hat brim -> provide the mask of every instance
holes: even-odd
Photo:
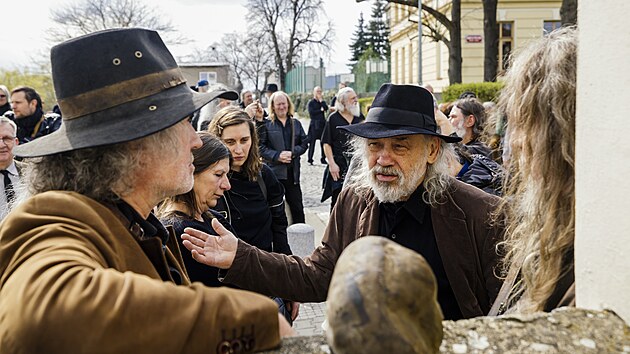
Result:
[[[350,133],[364,138],[373,139],[385,138],[406,135],[416,135],[418,134],[436,136],[448,143],[453,143],[460,142],[463,138],[458,137],[442,135],[427,129],[425,129],[418,127],[388,124],[369,122],[364,122],[362,123],[336,127]]]
[[[219,97],[231,100],[238,100],[238,94],[233,91],[215,91],[204,93],[198,93],[192,90],[186,84],[182,84],[154,95],[133,101],[111,108],[85,116],[63,121],[62,125],[57,131],[27,143],[15,147],[13,151],[16,156],[28,158],[37,157],[86,148],[122,143],[142,138],[173,126],[211,101]]]

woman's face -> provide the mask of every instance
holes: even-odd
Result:
[[[221,138],[232,154],[233,159],[232,170],[236,171],[240,171],[247,159],[251,148],[252,139],[248,123],[241,123],[243,124],[229,126],[223,129],[223,132]]]
[[[207,209],[215,207],[219,198],[223,196],[225,191],[229,190],[231,186],[227,175],[230,168],[229,163],[229,159],[225,158],[217,162],[202,172],[194,175],[194,184],[193,188],[198,204],[201,208],[200,212],[205,212]]]

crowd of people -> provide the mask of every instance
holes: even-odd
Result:
[[[278,346],[282,337],[294,334],[290,323],[299,316],[299,303],[326,301],[329,284],[339,256],[351,242],[366,235],[379,235],[424,256],[435,278],[436,300],[444,319],[455,320],[514,312],[528,313],[575,305],[573,268],[576,29],[566,27],[532,43],[514,58],[496,106],[478,101],[471,92],[440,108],[429,86],[383,84],[364,118],[355,90],[342,86],[329,107],[317,86],[308,105],[310,122],[307,135],[287,94],[270,85],[265,106],[247,90],[240,94],[200,80],[193,91],[186,83],[174,59],[156,32],[142,29],[119,29],[90,34],[55,46],[50,54],[60,112],[45,115],[39,95],[30,87],[0,88],[0,161],[5,193],[0,193],[4,220],[0,226],[0,352],[15,352],[251,352]],[[288,224],[305,222],[300,175],[300,156],[306,153],[312,165],[318,139],[321,163],[326,163],[321,201],[331,198],[330,220],[320,245],[308,257],[293,256],[287,238]],[[561,77],[551,80],[549,71]]]

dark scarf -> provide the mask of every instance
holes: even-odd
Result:
[[[34,132],[36,126],[43,116],[43,112],[41,108],[37,108],[35,112],[30,116],[22,118],[16,118],[15,122],[18,128],[17,132],[17,136],[20,143],[24,143],[32,140],[32,136]]]

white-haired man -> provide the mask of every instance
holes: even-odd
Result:
[[[333,209],[344,182],[345,175],[348,170],[350,158],[349,149],[349,135],[344,131],[336,128],[361,123],[364,119],[358,101],[358,96],[352,88],[348,87],[342,87],[337,94],[338,98],[335,103],[335,112],[329,116],[329,118],[324,127],[321,140],[328,165],[324,175],[324,190],[321,200],[322,202],[331,197],[331,210]]]
[[[420,86],[386,84],[380,88],[365,123],[340,127],[355,136],[353,143],[359,163],[355,174],[341,193],[324,234],[322,244],[309,256],[304,259],[298,257],[270,254],[256,249],[239,240],[218,224],[214,224],[220,236],[211,236],[193,229],[185,229],[184,245],[193,252],[193,257],[201,262],[227,270],[223,281],[247,289],[300,302],[320,302],[326,300],[330,280],[338,258],[343,250],[356,239],[368,235],[380,235],[417,252],[426,259],[437,280],[437,299],[445,319],[453,320],[484,315],[488,313],[501,283],[494,273],[498,258],[495,247],[504,232],[499,225],[490,221],[499,199],[449,176],[448,160],[453,152],[447,143],[460,141],[460,138],[437,134],[432,95]]]

